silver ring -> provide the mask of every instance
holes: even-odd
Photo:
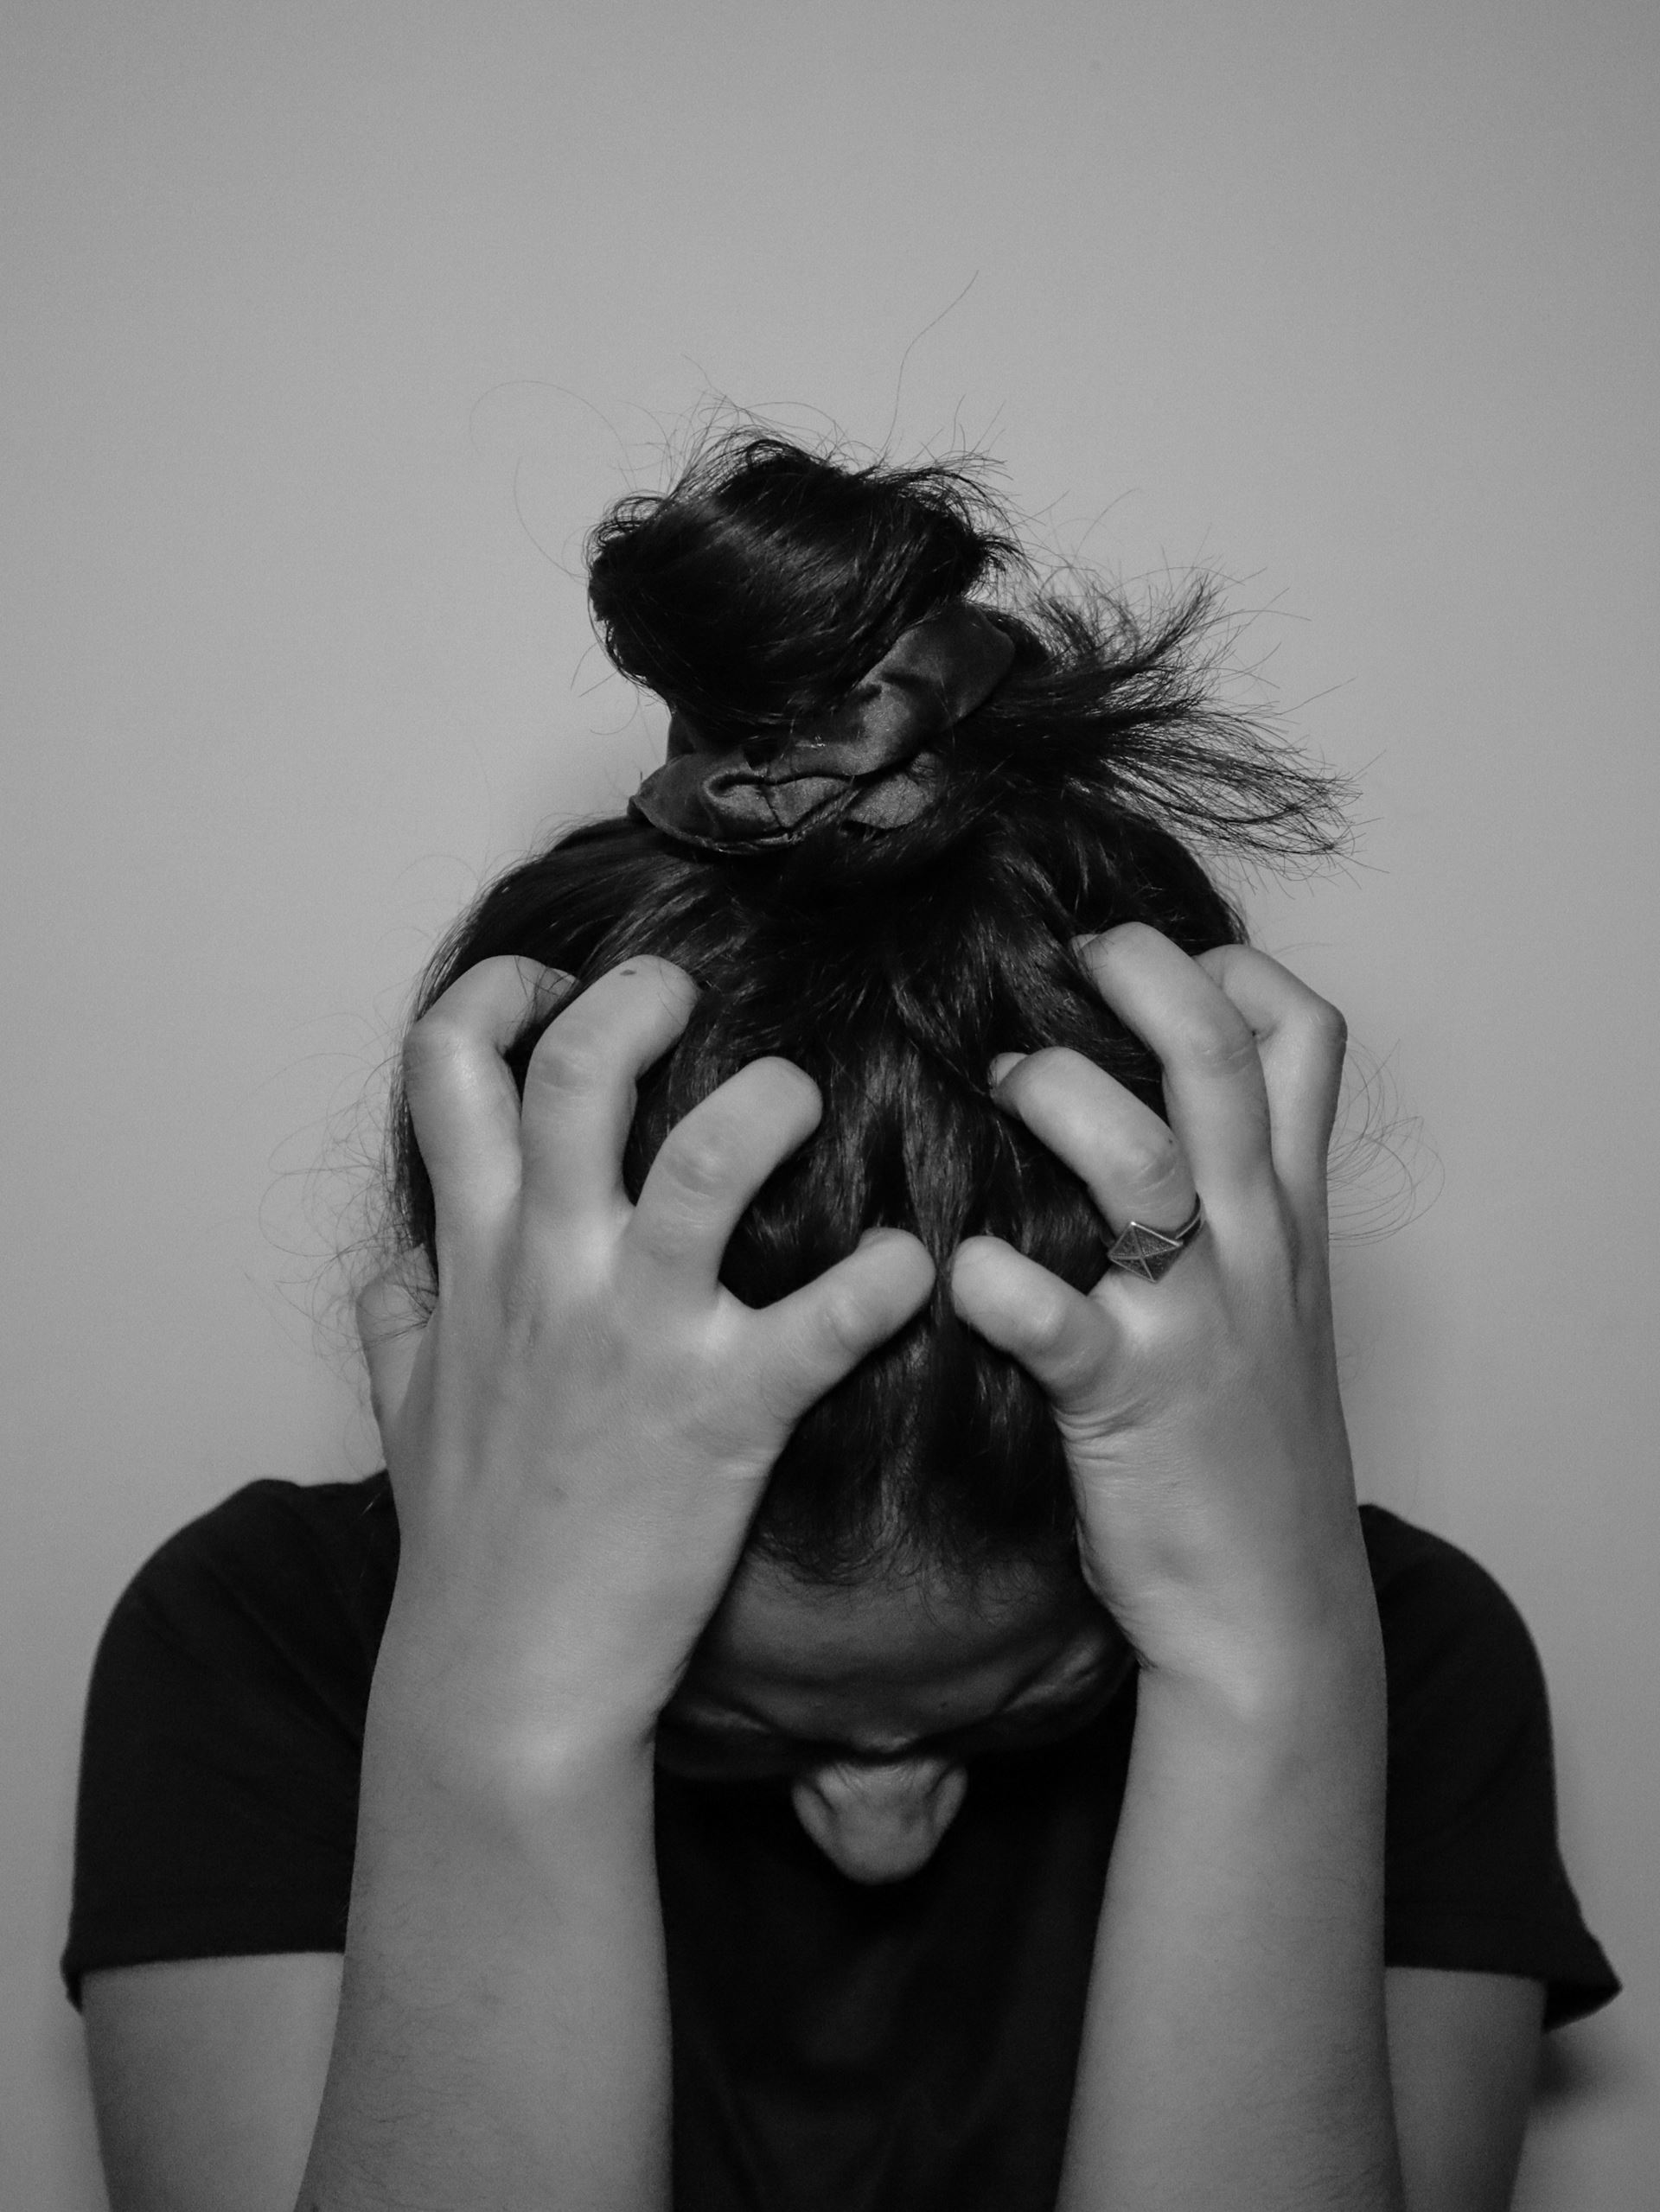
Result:
[[[1196,1197],[1194,1210],[1188,1221],[1174,1232],[1165,1233],[1131,1220],[1108,1248],[1107,1264],[1153,1283],[1161,1278],[1199,1234],[1205,1222],[1202,1202]]]

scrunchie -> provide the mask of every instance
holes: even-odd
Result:
[[[782,740],[711,740],[680,711],[671,715],[666,763],[644,779],[629,810],[681,842],[716,854],[785,845],[831,822],[852,822],[878,831],[898,828],[916,819],[935,796],[945,772],[933,743],[985,701],[1007,673],[1016,653],[1011,634],[981,609],[960,601],[908,628],[831,715]]]

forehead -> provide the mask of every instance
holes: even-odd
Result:
[[[708,1686],[802,1693],[910,1687],[924,1692],[949,1685],[967,1690],[981,1677],[989,1690],[1006,1692],[1010,1679],[1043,1663],[1072,1641],[1098,1612],[1081,1581],[1016,1568],[970,1579],[939,1571],[906,1575],[878,1572],[846,1585],[803,1581],[774,1562],[751,1555],[743,1561],[699,1648],[697,1673]]]

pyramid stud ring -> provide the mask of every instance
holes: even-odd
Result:
[[[1165,1233],[1131,1220],[1108,1248],[1107,1264],[1153,1283],[1161,1278],[1200,1233],[1205,1222],[1202,1202],[1197,1199],[1191,1218],[1175,1232]]]

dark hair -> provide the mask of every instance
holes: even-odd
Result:
[[[817,1081],[825,1108],[815,1136],[766,1182],[729,1243],[723,1278],[747,1303],[770,1303],[847,1253],[873,1223],[911,1228],[942,1264],[966,1234],[994,1232],[1080,1287],[1100,1278],[1109,1235],[1078,1181],[988,1099],[993,1054],[1069,1044],[1159,1106],[1158,1064],[1102,1004],[1069,944],[1074,934],[1140,918],[1194,953],[1242,936],[1241,917],[1184,841],[1257,857],[1331,852],[1342,841],[1334,782],[1215,698],[1212,595],[1199,584],[1146,620],[1095,583],[1041,588],[980,474],[967,467],[856,465],[749,431],[712,444],[665,494],[622,500],[590,539],[590,599],[603,643],[622,673],[709,725],[772,736],[831,707],[911,623],[973,591],[993,609],[1018,648],[1009,676],[944,742],[949,773],[938,800],[902,830],[827,826],[787,847],[710,859],[627,816],[584,825],[503,875],[449,935],[424,978],[420,1010],[479,959],[512,952],[573,972],[579,988],[626,956],[654,953],[686,968],[702,991],[685,1036],[643,1081],[623,1167],[633,1195],[673,1123],[750,1059],[781,1054]],[[970,1572],[997,1560],[1070,1557],[1074,1517],[1062,1452],[1045,1401],[1024,1370],[955,1321],[942,1282],[926,1310],[807,1415],[773,1473],[751,1541],[806,1576],[835,1579],[872,1565],[935,1559]],[[433,1195],[401,1100],[391,1144],[397,1228],[408,1243],[433,1253]],[[535,1031],[511,1055],[520,1081]]]

